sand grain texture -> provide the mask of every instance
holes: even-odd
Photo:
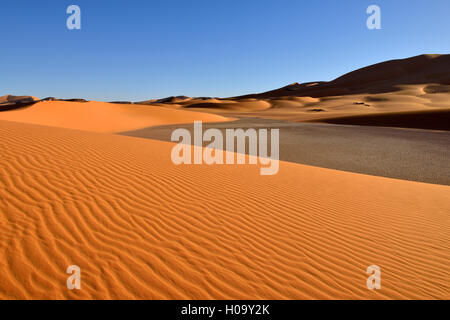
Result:
[[[258,166],[174,166],[169,159],[172,143],[5,121],[0,122],[0,299],[136,299],[349,299],[414,298],[449,299],[450,285],[450,191],[449,187],[361,175],[282,162],[278,176],[260,177]],[[382,268],[382,290],[372,292],[366,288],[366,267],[374,263]],[[66,267],[74,263],[82,269],[82,290],[69,291],[66,287]]]

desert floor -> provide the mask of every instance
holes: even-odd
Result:
[[[450,185],[450,131],[370,126],[343,125],[303,122],[294,122],[261,118],[250,118],[246,117],[236,120],[217,123],[202,123],[203,131],[212,128],[220,129],[224,137],[226,129],[251,128],[256,128],[280,129],[280,160],[326,168],[386,177],[445,185]],[[174,124],[170,125],[155,126],[119,133],[123,135],[160,140],[170,142],[173,130],[180,128],[186,128],[194,136],[193,124]],[[209,142],[205,142],[201,145],[206,147]],[[250,153],[247,147],[246,154]]]

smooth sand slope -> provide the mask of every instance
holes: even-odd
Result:
[[[224,299],[383,298],[414,298],[449,299],[450,285],[450,187],[367,176],[282,162],[278,175],[261,177],[257,165],[214,166],[198,165],[175,167],[170,160],[171,143],[150,140],[4,121],[0,121],[0,298],[64,298]],[[372,292],[366,288],[366,267],[374,263],[382,268],[382,290]],[[82,273],[82,290],[70,292],[66,287],[66,267],[73,264],[80,266]]]
[[[172,110],[155,106],[128,105],[99,102],[78,102],[56,101],[43,101],[24,108],[2,112],[0,112],[0,120],[5,120],[67,128],[99,132],[117,132],[142,128],[155,125],[159,125],[179,123],[189,123],[195,120],[201,120],[207,122],[227,121],[227,118],[217,115],[179,110]]]

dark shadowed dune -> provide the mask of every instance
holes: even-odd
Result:
[[[134,104],[134,102],[126,101],[112,101],[108,103],[121,104]]]
[[[29,96],[20,96],[6,95],[0,97],[0,111],[8,111],[23,108],[32,105],[38,101],[39,101],[39,99],[35,97]]]
[[[34,102],[26,102],[10,104],[0,104],[0,112],[5,111],[10,111],[12,110],[24,108],[32,105],[36,103],[36,101],[32,101]]]
[[[313,82],[300,84],[296,83],[279,89],[257,94],[253,94],[236,97],[233,99],[252,98],[258,98],[256,99],[290,96],[301,96],[320,97],[368,93],[372,94],[392,92],[399,90],[399,85],[418,84],[426,84],[430,83],[442,85],[450,85],[450,54],[443,55],[421,55],[405,59],[400,59],[388,61],[362,68],[344,75],[330,82]]]
[[[205,103],[195,103],[187,105],[183,108],[189,109],[190,108],[201,108],[199,109],[205,108],[218,109],[222,109],[223,107],[223,105],[222,104],[203,102]]]
[[[390,127],[413,128],[450,131],[450,110],[432,110],[428,111],[406,112],[395,113],[377,114],[362,115],[318,120],[314,122],[322,122],[336,124],[357,125]]]

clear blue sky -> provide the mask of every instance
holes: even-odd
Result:
[[[450,0],[316,0],[312,1],[298,0],[289,1],[277,0],[184,0],[132,0],[124,1],[102,0],[28,0],[0,0],[0,32],[1,36],[0,57],[0,94],[26,94],[41,97],[54,96],[64,98],[78,97],[100,100],[140,100],[176,95],[223,97],[270,90],[290,83],[333,79],[351,70],[381,61],[427,53],[450,53]],[[367,30],[366,25],[366,9],[371,3],[381,6],[382,30]],[[69,31],[66,27],[66,9],[71,3],[81,7],[82,29]]]

